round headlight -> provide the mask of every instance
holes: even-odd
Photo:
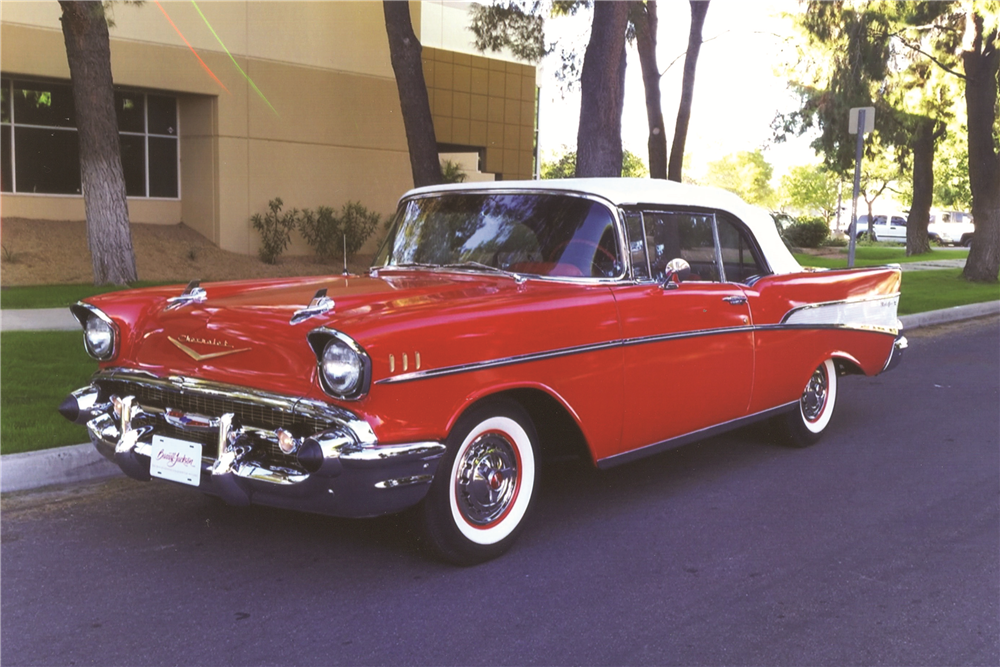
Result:
[[[112,354],[114,346],[114,332],[112,326],[96,315],[92,314],[87,318],[84,330],[86,347],[89,354],[94,357],[100,359],[108,359]]]
[[[364,372],[364,364],[358,353],[343,341],[332,337],[327,343],[323,351],[320,365],[326,387],[332,393],[343,396],[348,396],[355,393],[358,389]]]

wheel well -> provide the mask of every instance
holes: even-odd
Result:
[[[544,391],[532,388],[521,388],[508,390],[485,397],[480,400],[489,400],[501,397],[514,400],[528,413],[538,434],[541,459],[549,461],[571,458],[578,458],[588,462],[593,461],[584,435],[568,410],[556,399]]]
[[[863,375],[865,374],[862,368],[851,360],[841,357],[834,357],[833,359],[838,376],[855,375]]]

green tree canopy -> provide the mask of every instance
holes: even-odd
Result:
[[[577,155],[575,151],[567,151],[554,161],[543,161],[540,170],[541,178],[546,179],[573,178],[576,176],[576,163]],[[625,148],[623,155],[621,176],[628,178],[645,178],[649,176],[649,170],[641,158]]]
[[[838,192],[839,178],[833,173],[821,166],[811,165],[803,165],[792,168],[781,180],[778,196],[782,210],[789,211],[801,216],[814,217],[821,217],[829,223],[836,214],[838,202]]]
[[[728,190],[738,195],[749,203],[773,209],[776,202],[776,194],[771,184],[774,169],[766,160],[760,150],[732,154],[709,164],[702,183]]]

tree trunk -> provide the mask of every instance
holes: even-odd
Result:
[[[972,212],[975,228],[972,244],[963,274],[966,280],[978,282],[997,282],[1000,269],[1000,159],[994,146],[993,134],[998,96],[998,73],[1000,69],[1000,53],[995,29],[983,39],[983,17],[974,15],[974,24],[976,32],[971,50],[962,53],[966,77],[965,93],[968,116],[969,174],[972,197]]]
[[[920,120],[912,137],[910,144],[913,155],[913,197],[907,221],[906,242],[906,256],[926,253],[931,251],[928,235],[928,227],[933,195],[933,163],[937,133],[937,121],[925,117]]]
[[[660,95],[660,77],[656,57],[657,15],[656,0],[648,0],[645,4],[640,2],[635,3],[636,29],[636,41],[645,92],[645,101],[649,131],[648,144],[648,153],[650,174],[652,178],[667,179],[667,149]]]
[[[422,68],[421,57],[422,48],[413,31],[408,1],[383,0],[383,7],[391,61],[397,85],[410,158],[412,175],[415,187],[439,184],[443,182],[428,94]]]
[[[702,31],[710,0],[690,0],[691,18],[688,47],[686,55],[683,75],[681,100],[679,105],[669,163],[668,178],[681,183],[685,147],[692,106],[697,62],[702,42]]]
[[[577,177],[620,177],[622,165],[621,121],[624,98],[626,28],[630,3],[599,0],[594,3],[594,12],[591,37],[585,54],[581,77],[581,112],[578,132]]]
[[[110,283],[121,285],[137,280],[120,148],[111,67],[109,33],[102,3],[98,1],[79,2],[60,0],[62,11],[62,26],[70,71],[78,134],[82,191],[84,195],[89,247],[91,253],[95,286]]]

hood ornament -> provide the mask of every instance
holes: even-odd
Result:
[[[171,310],[182,307],[191,303],[199,303],[205,301],[207,297],[205,289],[200,287],[200,280],[196,279],[189,282],[183,293],[176,297],[172,297],[167,299],[168,304],[164,310]]]
[[[179,340],[168,335],[168,340],[179,349],[196,361],[202,361],[238,353],[252,349],[250,348],[234,349],[228,342],[215,339],[204,339],[181,335],[180,338],[188,342],[228,348],[218,352],[202,354],[187,346]]]
[[[290,324],[294,325],[313,317],[324,314],[334,309],[335,303],[331,298],[327,297],[327,288],[320,288],[315,294],[308,306],[295,312],[290,320]]]

